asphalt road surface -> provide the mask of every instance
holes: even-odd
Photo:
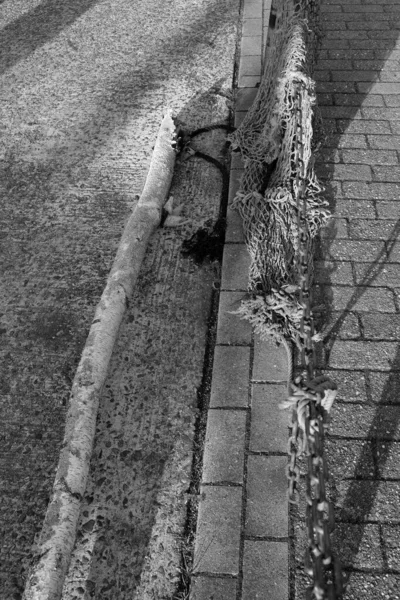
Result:
[[[35,538],[40,530],[54,478],[71,383],[89,327],[125,223],[144,184],[153,146],[164,111],[168,108],[190,129],[229,118],[240,0],[74,0],[20,1],[6,0],[0,4],[0,198],[1,337],[0,410],[0,599],[21,598]],[[206,221],[217,217],[222,178],[215,166],[193,159],[177,166],[172,193],[191,221],[182,229],[162,229],[152,238],[136,291],[122,327],[102,399],[88,487],[75,550],[63,595],[64,599],[83,598],[172,598],[176,587],[179,565],[179,539],[185,519],[185,496],[190,476],[192,442],[212,291],[220,271],[217,263],[198,266],[180,254],[181,242]],[[224,133],[212,131],[196,141],[201,148],[225,161]]]

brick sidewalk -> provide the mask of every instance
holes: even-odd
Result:
[[[316,72],[318,99],[327,136],[318,172],[324,180],[334,219],[324,233],[317,263],[316,291],[317,303],[326,307],[320,325],[328,331],[320,361],[339,386],[339,398],[333,411],[330,433],[326,447],[337,526],[333,537],[348,579],[346,599],[400,598],[400,510],[400,355],[398,342],[400,335],[399,293],[400,289],[399,217],[400,183],[399,151],[400,117],[400,5],[398,0],[325,0],[322,5],[323,44]]]
[[[327,135],[318,168],[334,218],[322,235],[316,259],[316,304],[323,306],[318,325],[326,334],[320,357],[321,365],[339,385],[339,398],[333,410],[331,430],[325,445],[331,478],[330,488],[337,524],[333,539],[348,581],[345,600],[386,598],[392,600],[400,599],[400,469],[400,256],[399,245],[400,154],[400,5],[398,0],[322,0],[323,45],[316,71],[318,98]],[[205,447],[203,479],[196,544],[191,600],[236,600],[304,598],[306,580],[303,575],[304,525],[304,506],[291,511],[289,524],[285,472],[288,417],[276,408],[286,393],[287,361],[285,350],[253,338],[249,325],[228,312],[236,310],[247,286],[248,259],[238,215],[229,209],[212,388]],[[269,0],[245,0],[235,124],[240,124],[255,95],[261,72],[262,52],[270,11]],[[236,154],[232,160],[230,202],[234,196],[242,170],[240,159]]]
[[[230,312],[237,309],[247,289],[249,261],[238,214],[228,208],[228,224],[222,270],[222,279],[210,406],[208,416],[202,485],[199,512],[191,595],[192,600],[225,600],[262,598],[267,589],[271,600],[285,600],[288,595],[288,523],[287,482],[285,474],[288,427],[288,415],[278,409],[278,404],[287,394],[288,361],[285,349],[253,337],[250,325]],[[244,9],[235,121],[237,127],[255,97],[260,80],[262,55],[270,13],[270,0],[245,0]],[[242,172],[241,158],[236,154],[232,161],[229,203],[235,195]]]

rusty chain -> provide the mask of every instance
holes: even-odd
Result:
[[[289,502],[298,503],[299,499],[297,487],[300,477],[300,471],[297,465],[297,457],[304,454],[307,459],[306,488],[306,523],[308,543],[305,559],[305,569],[307,574],[312,577],[312,583],[307,590],[307,599],[324,600],[339,600],[343,591],[343,580],[339,561],[333,554],[331,545],[330,532],[333,528],[333,508],[326,497],[326,483],[328,479],[328,472],[323,450],[325,432],[328,426],[329,412],[336,395],[336,384],[327,377],[316,375],[314,322],[311,309],[310,252],[307,218],[307,168],[303,154],[303,129],[302,94],[307,93],[303,83],[299,81],[293,107],[296,127],[294,154],[296,177],[293,183],[297,207],[298,244],[297,263],[299,278],[299,301],[302,308],[302,316],[300,328],[300,361],[302,374],[291,384],[292,392],[286,405],[293,407],[293,427],[288,449],[290,459],[287,469],[289,484]]]

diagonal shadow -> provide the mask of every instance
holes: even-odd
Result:
[[[55,0],[47,0],[7,25],[1,30],[0,51],[0,75],[22,60],[26,59],[31,53],[51,40],[99,1],[100,0],[67,0],[63,1]]]
[[[357,284],[354,291],[342,312],[330,329],[329,333],[324,339],[324,344],[325,364],[329,363],[330,354],[336,339],[340,333],[341,328],[348,314],[361,298],[368,288],[379,275],[385,267],[388,259],[400,233],[400,217],[396,222],[390,234],[385,241],[385,245],[372,262],[368,266],[365,271],[361,280]]]
[[[221,10],[218,5],[218,0],[214,0],[205,9],[201,17],[192,19],[189,29],[180,29],[156,41],[150,40],[144,57],[132,69],[116,76],[114,80],[108,82],[101,95],[92,98],[90,116],[83,122],[71,123],[68,129],[67,147],[53,148],[41,162],[43,170],[59,170],[61,163],[63,170],[72,165],[83,165],[90,156],[92,139],[97,146],[100,139],[102,145],[106,145],[116,127],[122,128],[132,115],[143,109],[148,110],[149,97],[155,97],[158,89],[162,87],[162,83],[170,77],[170,69],[175,62],[184,59],[189,61],[198,56],[206,46],[213,46],[221,28]],[[162,115],[167,107],[165,99],[160,100],[159,104],[154,108],[154,100],[150,101],[154,113]],[[164,69],[155,68],[155,57],[165,56],[157,61],[163,65]],[[232,11],[227,16],[225,23],[237,23],[231,19]],[[93,4],[99,0],[82,0],[85,5]],[[57,0],[48,0],[48,4],[54,6]],[[216,93],[221,82],[215,82]],[[184,111],[181,119],[188,118]],[[0,41],[0,57],[2,50]],[[79,0],[71,0],[75,3]]]
[[[382,5],[377,4],[368,14],[369,6],[365,5],[365,14],[360,8],[360,13],[343,12],[337,13],[323,8],[330,3],[324,0],[321,11],[326,30],[331,34],[325,40],[324,51],[318,63],[323,70],[323,61],[329,59],[343,60],[343,82],[336,75],[336,81],[326,81],[322,71],[316,72],[319,104],[326,107],[323,111],[328,118],[333,118],[328,123],[331,129],[324,150],[325,155],[330,160],[346,146],[341,137],[348,133],[357,112],[363,107],[373,85],[379,78],[395,46],[399,35],[392,26],[400,15],[396,12],[383,22],[381,31],[378,24]],[[351,529],[351,539],[345,540],[346,530],[336,534],[336,545],[339,550],[346,546],[346,566],[353,567],[361,548],[365,525],[376,501],[378,491],[382,485],[382,475],[399,425],[400,411],[390,410],[387,405],[398,404],[400,395],[400,374],[397,370],[400,363],[400,344],[394,358],[392,371],[387,375],[373,419],[365,438],[369,443],[365,444],[355,466],[354,475],[345,494],[338,517],[340,521],[355,524]],[[400,219],[398,219],[385,242],[384,247],[367,266],[344,310],[331,328],[326,340],[325,366],[329,369],[329,355],[348,314],[382,271],[400,231]],[[329,298],[332,294],[332,280],[336,269],[334,265],[330,271],[327,266],[323,275],[323,283],[328,282],[326,288],[328,309],[325,315],[325,322],[329,322],[332,313]],[[335,186],[327,179],[326,190],[332,212],[334,217],[337,203]],[[369,465],[371,446],[374,460],[374,476],[369,479],[361,478],[365,465]],[[347,105],[347,110],[341,121],[335,121],[336,114],[330,115],[329,107]],[[329,254],[330,247],[334,240],[332,238],[320,244],[319,251],[324,255],[317,257],[323,261]],[[369,70],[357,62],[369,59]],[[357,218],[357,214],[350,214],[349,219]],[[354,35],[353,40],[349,37],[351,29]],[[366,377],[374,369],[371,364],[371,371],[367,370]],[[351,24],[358,21],[357,28]],[[384,440],[385,444],[379,444],[379,440]]]
[[[163,92],[163,82],[169,78],[173,72],[173,65],[195,62],[193,58],[201,57],[209,60],[209,54],[204,52],[205,45],[213,48],[213,41],[224,29],[228,25],[233,29],[237,23],[238,14],[232,9],[233,2],[222,3],[218,0],[212,0],[200,12],[196,11],[197,18],[193,18],[189,28],[168,30],[162,38],[153,40],[145,47],[146,55],[135,70],[130,69],[106,82],[107,87],[97,96],[92,99],[90,114],[68,131],[72,139],[72,144],[68,146],[68,151],[46,150],[38,176],[30,180],[31,197],[16,189],[15,196],[18,194],[15,213],[25,214],[23,210],[34,199],[39,198],[44,184],[54,174],[58,175],[55,184],[61,187],[71,165],[78,163],[79,167],[84,166],[92,159],[93,152],[107,144],[115,129],[137,114],[138,105],[147,108],[148,117],[158,126],[158,119],[165,106],[157,107],[148,99],[160,88]],[[214,117],[205,111],[219,103],[215,102],[220,84],[216,82],[215,88],[204,93],[205,98],[188,98],[187,104],[183,107],[179,116],[188,122],[189,127],[207,124]],[[103,237],[107,246],[107,236],[113,223],[122,223],[125,216],[122,211],[105,213],[107,219],[95,212],[95,220],[99,223],[104,223]],[[12,166],[12,182],[6,180],[7,184],[17,183],[25,173],[23,161],[17,161]],[[28,536],[24,539],[21,535],[17,542],[16,554],[27,555],[32,540]],[[37,477],[33,478],[27,473],[30,482],[29,491],[33,497],[43,483],[43,478]],[[91,248],[86,250],[90,260],[97,255],[96,232],[89,236]],[[23,512],[28,504],[28,492],[19,489],[16,497]],[[70,271],[66,269],[65,260],[58,268],[57,277],[69,282],[71,278]],[[26,423],[27,437],[34,451],[40,443],[34,438],[35,430]],[[79,278],[79,255],[75,256],[65,251],[65,257],[69,259]],[[76,209],[75,224],[85,216],[85,202]],[[82,292],[77,286],[69,299],[63,301],[70,306]],[[107,195],[107,205],[114,196],[121,197],[121,205],[125,199],[116,188]],[[197,88],[204,89],[204,80],[209,81],[209,77],[202,80],[194,79]],[[148,512],[150,521],[156,509],[154,504],[149,503]],[[155,490],[160,484],[159,472],[154,472]],[[190,189],[190,196],[197,197],[199,191],[193,185]],[[48,418],[47,407],[43,406],[43,422]],[[43,209],[51,214],[52,208],[49,201]],[[141,535],[140,543],[147,544],[147,534]],[[36,14],[33,10],[38,29],[43,28]],[[36,209],[27,215],[34,220],[37,213]],[[55,7],[56,2],[47,2],[44,6]],[[197,71],[204,74],[206,66],[202,65]],[[5,520],[11,524],[13,518],[6,514]],[[85,312],[87,307],[78,305],[80,311]],[[150,464],[153,457],[149,454],[146,458]],[[83,0],[81,6],[89,6],[88,2]],[[45,384],[43,380],[42,388],[37,390],[39,396]],[[158,68],[158,63],[163,63],[165,68]],[[49,288],[56,285],[50,279]],[[101,284],[103,278],[99,276],[97,283]],[[96,200],[96,209],[100,204],[100,199]],[[16,569],[21,570],[20,565],[15,562]],[[183,101],[179,98],[179,106],[184,105]],[[65,232],[61,231],[60,238],[64,238]],[[40,515],[36,515],[38,524],[41,519]],[[201,177],[207,172],[203,167]],[[31,262],[35,268],[35,256]],[[80,141],[83,137],[85,141],[84,146]],[[171,274],[171,283],[176,275]],[[50,261],[50,268],[56,269]],[[32,297],[37,303],[37,295]],[[72,6],[79,5],[75,1]],[[169,254],[171,247],[167,245]],[[40,13],[45,17],[47,13]],[[27,319],[31,318],[27,312]],[[53,370],[57,371],[58,365]]]

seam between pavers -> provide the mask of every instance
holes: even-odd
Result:
[[[224,248],[224,258],[227,262],[222,266],[221,293],[225,294],[222,309],[220,299],[216,348],[248,348],[250,352],[245,386],[242,393],[246,395],[246,402],[239,406],[229,403],[229,397],[216,396],[215,405],[208,408],[208,415],[230,411],[237,415],[247,411],[245,429],[243,471],[242,482],[222,481],[208,481],[203,479],[201,487],[203,491],[220,489],[222,495],[230,490],[241,489],[240,519],[234,527],[239,527],[239,552],[237,570],[229,574],[215,571],[195,571],[195,577],[201,575],[209,579],[208,583],[228,577],[237,581],[236,600],[249,600],[253,597],[251,565],[254,554],[269,558],[268,565],[262,562],[261,572],[257,573],[257,579],[269,570],[274,569],[275,551],[278,544],[281,557],[288,545],[288,529],[280,532],[272,521],[262,535],[251,535],[248,529],[249,519],[268,519],[268,514],[263,510],[259,513],[253,511],[251,517],[248,502],[248,477],[249,459],[253,467],[253,478],[259,479],[258,470],[254,471],[254,465],[275,465],[275,471],[269,471],[267,475],[260,473],[264,483],[253,492],[259,500],[264,492],[262,487],[268,485],[269,477],[276,477],[276,466],[287,457],[287,453],[273,447],[266,451],[251,450],[252,428],[252,403],[254,391],[270,384],[275,388],[287,384],[287,380],[273,373],[274,365],[278,364],[278,373],[282,360],[277,352],[277,358],[272,358],[274,347],[261,345],[259,341],[255,344],[253,331],[229,334],[229,329],[239,327],[242,320],[236,315],[225,319],[223,325],[220,324],[225,312],[233,305],[232,310],[236,309],[242,293],[247,291],[241,275],[235,269],[235,251],[239,252],[239,247],[244,246],[244,241],[237,231],[237,223],[230,228],[228,220],[228,240]],[[261,74],[257,77],[253,74],[252,57],[241,53],[239,57],[237,88],[240,110],[235,110],[235,125],[241,121],[252,103]],[[254,64],[262,59],[266,35],[268,31],[268,18],[271,0],[244,0],[242,16],[247,22],[246,34],[250,33],[247,15],[251,14],[245,8],[252,5],[251,18],[258,13],[261,26],[254,37],[254,42],[249,40],[250,35],[240,35],[240,46],[241,50],[243,37],[247,37],[246,50],[255,48],[260,42],[260,52]],[[243,164],[239,156],[234,154],[230,170],[230,180],[228,210],[232,202],[239,180],[243,173]],[[269,365],[264,379],[261,379],[263,363]],[[279,520],[284,522],[286,518],[278,507]],[[213,372],[213,381],[219,375],[214,363]],[[213,472],[218,474],[218,467],[207,470],[209,475]],[[266,535],[269,527],[271,533],[275,529],[278,535]],[[234,600],[232,596],[227,597],[223,596],[219,600]],[[219,360],[219,369],[224,369],[224,363]],[[274,492],[276,498],[281,493],[277,488]],[[221,556],[217,557],[219,564],[224,564]],[[246,60],[250,69],[246,73]],[[202,525],[198,520],[198,533]],[[221,390],[221,386],[216,384],[216,389]],[[279,499],[279,507],[284,503]],[[245,262],[241,259],[242,269]],[[207,563],[213,566],[209,558]],[[230,533],[235,537],[237,533]],[[274,591],[271,600],[275,597]],[[232,542],[232,538],[226,541]],[[282,482],[279,474],[278,479]]]
[[[246,427],[246,432],[244,452],[243,475],[243,487],[241,525],[240,545],[239,554],[239,568],[237,594],[238,600],[241,600],[243,595],[243,568],[244,562],[245,540],[246,513],[247,507],[247,485],[248,475],[247,462],[250,445],[251,431],[251,419],[252,415],[251,410],[251,375],[253,370],[254,354],[254,332],[252,338],[252,342],[250,348],[250,352],[247,385],[247,399],[249,408],[247,416]]]

